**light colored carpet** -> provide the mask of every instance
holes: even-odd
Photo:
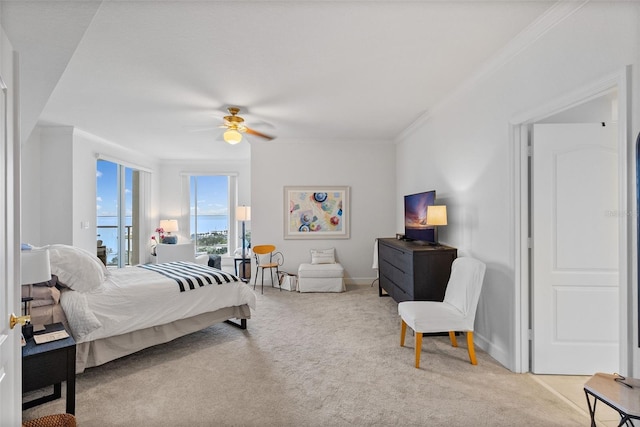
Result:
[[[245,332],[224,323],[86,371],[77,378],[76,416],[80,426],[432,426],[582,426],[590,424],[588,418],[527,375],[511,373],[482,351],[477,349],[478,366],[469,364],[465,339],[460,339],[458,348],[451,347],[447,337],[424,337],[420,370],[414,368],[414,339],[408,334],[405,348],[399,346],[399,320],[396,303],[391,298],[379,298],[376,286],[350,286],[344,294],[300,294],[265,287],[264,295],[258,293],[258,306]],[[22,412],[25,420],[52,413],[64,412],[64,398]]]

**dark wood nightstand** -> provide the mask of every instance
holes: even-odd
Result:
[[[23,403],[23,410],[61,397],[61,382],[66,380],[66,413],[75,414],[75,380],[76,346],[74,339],[70,336],[67,338],[37,345],[33,338],[26,339],[26,344],[22,349],[22,380],[23,392],[29,392],[53,385],[54,389],[53,394],[45,396]],[[64,330],[62,323],[45,325],[45,333]]]

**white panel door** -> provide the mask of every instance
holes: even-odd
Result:
[[[9,111],[11,104],[2,76],[0,76],[0,425],[6,426],[20,425],[21,419],[21,352],[19,341],[21,328],[18,324],[12,331],[9,327],[9,316],[13,311],[19,316],[19,304],[16,294],[18,288],[16,284],[15,274],[10,253],[14,251],[15,233],[15,222],[16,202],[14,196],[15,171],[19,172],[19,165],[15,159],[19,159],[10,130],[11,122]]]
[[[616,126],[596,124],[541,124],[534,126],[532,142],[532,295],[532,372],[542,374],[573,374],[590,375],[596,372],[617,372],[619,365],[619,325],[618,224],[618,162]]]

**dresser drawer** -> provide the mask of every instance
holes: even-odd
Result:
[[[379,264],[379,272],[381,277],[384,277],[391,282],[395,284],[398,279],[399,270],[385,260],[381,260]]]
[[[386,282],[388,282],[404,295],[408,295],[409,297],[404,299],[413,299],[414,290],[413,287],[413,275],[406,273],[392,265],[384,259],[379,263],[380,271],[380,278]],[[395,295],[396,291],[388,291],[387,286],[383,286],[389,293],[393,293],[396,300]]]
[[[399,249],[392,247],[388,246],[385,244],[380,244],[379,249],[379,259],[383,259],[387,261],[394,266],[404,272],[407,272],[411,270],[413,253],[409,252],[405,252]]]
[[[401,288],[397,286],[396,286],[394,290],[393,297],[396,302],[408,301],[412,301],[413,300],[413,296]]]
[[[403,273],[396,276],[396,286],[404,293],[409,295],[413,300],[414,292],[414,280],[412,274],[401,272]]]

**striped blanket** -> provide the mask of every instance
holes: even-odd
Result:
[[[139,265],[139,267],[154,271],[176,281],[181,292],[216,283],[220,285],[224,283],[239,282],[239,278],[221,270],[202,265],[186,262],[170,262],[159,264],[149,264]]]

